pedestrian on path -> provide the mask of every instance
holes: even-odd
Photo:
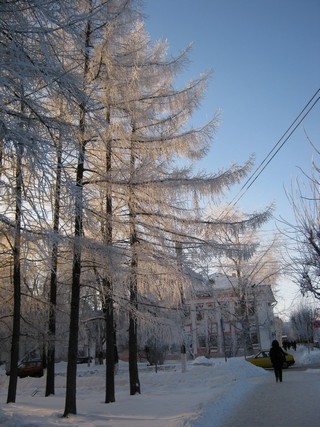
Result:
[[[277,340],[273,340],[271,349],[270,350],[269,355],[273,366],[276,379],[277,383],[279,379],[281,383],[282,381],[282,372],[283,364],[285,360],[285,355],[286,355],[282,348],[280,346],[278,341]]]

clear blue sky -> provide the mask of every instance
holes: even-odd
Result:
[[[193,47],[190,57],[191,62],[183,76],[184,81],[212,68],[213,74],[205,99],[193,120],[195,125],[212,116],[216,109],[222,108],[222,122],[209,155],[201,165],[204,169],[214,172],[221,167],[226,167],[233,161],[242,163],[253,153],[256,157],[256,167],[262,161],[320,86],[320,0],[311,0],[145,0],[146,27],[153,40],[164,38],[169,42],[170,53],[176,54],[192,41]],[[311,170],[312,150],[305,136],[301,125],[239,202],[238,207],[248,211],[262,209],[275,200],[276,206],[275,217],[283,216],[291,220],[292,213],[283,188],[289,189],[292,181],[299,173],[299,166],[307,172]],[[313,142],[320,147],[320,100],[303,124]],[[234,190],[233,196],[240,190],[241,186]],[[227,199],[233,200],[230,194]]]
[[[193,42],[193,49],[190,56],[191,62],[182,78],[185,82],[210,69],[214,71],[205,99],[193,120],[194,125],[202,123],[220,108],[222,112],[222,122],[209,155],[200,166],[211,173],[234,162],[242,163],[253,153],[256,157],[256,167],[261,163],[311,98],[320,87],[320,0],[145,0],[146,28],[153,40],[164,38],[169,42],[170,54],[176,54],[189,44]],[[272,202],[276,203],[275,218],[283,217],[292,222],[294,218],[284,189],[290,190],[291,184],[300,173],[299,168],[310,173],[313,151],[304,133],[304,127],[315,145],[320,148],[320,100],[304,121],[241,199],[237,206],[248,212],[261,210]],[[241,185],[225,198],[227,202],[231,201],[240,189]],[[288,302],[296,292],[295,287],[291,292]],[[275,228],[272,222],[270,229]]]

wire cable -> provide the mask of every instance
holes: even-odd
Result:
[[[295,119],[273,147],[246,181],[243,185],[239,191],[229,203],[228,202],[227,208],[231,206],[235,206],[241,199],[251,187],[265,169],[270,163],[276,155],[289,139],[303,121],[311,111],[320,99],[320,96],[317,97],[320,91],[320,87],[311,98]],[[224,216],[222,212],[221,216]],[[314,98],[316,100],[313,102]],[[313,104],[310,106],[311,102]]]

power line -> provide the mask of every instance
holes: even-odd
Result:
[[[265,169],[288,140],[318,102],[320,98],[320,96],[317,97],[320,91],[320,88],[319,88],[289,127],[284,133],[274,146],[255,170],[243,185],[235,197],[229,202],[228,206],[235,206],[249,189]]]

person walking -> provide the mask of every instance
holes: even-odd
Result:
[[[270,349],[269,355],[273,366],[276,380],[277,383],[279,379],[281,383],[282,381],[282,372],[283,364],[285,360],[285,356],[286,354],[280,346],[278,341],[273,339],[272,343],[272,347]]]

